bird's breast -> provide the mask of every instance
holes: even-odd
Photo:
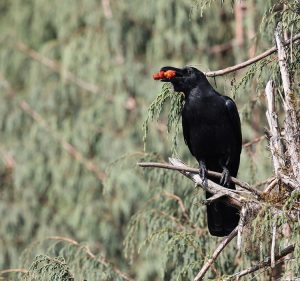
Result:
[[[211,157],[221,155],[227,152],[230,148],[233,137],[233,134],[228,115],[224,106],[217,100],[195,100],[193,101],[187,101],[184,106],[182,113],[182,124],[186,133],[186,138],[189,138],[189,147],[191,151],[197,158],[206,157]]]

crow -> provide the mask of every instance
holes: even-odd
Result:
[[[241,124],[236,105],[231,98],[222,95],[215,91],[203,73],[194,67],[175,68],[170,66],[162,67],[160,72],[153,76],[154,79],[172,83],[175,92],[182,92],[184,95],[184,102],[181,114],[184,139],[191,153],[197,160],[199,164],[199,174],[203,182],[207,184],[207,178],[223,186],[231,189],[235,189],[235,185],[230,181],[230,176],[236,177],[239,167],[242,142]],[[222,202],[214,201],[207,206],[207,214],[208,228],[211,235],[221,237],[226,236],[238,225],[239,219],[239,213],[237,209]],[[207,170],[210,170],[222,173],[221,179],[207,177]],[[212,197],[210,193],[206,192],[206,198]]]

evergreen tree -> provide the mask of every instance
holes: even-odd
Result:
[[[27,280],[187,280],[194,278],[203,264],[221,241],[208,235],[206,223],[205,207],[202,203],[204,193],[183,176],[171,171],[152,169],[143,170],[135,164],[144,161],[164,161],[174,153],[192,166],[196,165],[181,137],[178,115],[180,100],[175,100],[168,90],[152,80],[150,75],[164,65],[193,65],[205,72],[237,64],[262,52],[274,45],[274,30],[277,22],[282,22],[286,40],[299,32],[299,1],[207,1],[118,1],[2,0],[0,4],[0,80],[1,100],[0,107],[1,151],[0,182],[0,277]],[[263,93],[267,82],[271,77],[279,97],[283,95],[276,52],[240,71],[211,79],[211,83],[221,92],[233,97],[237,103],[242,119],[244,143],[239,178],[253,185],[273,176],[271,156],[264,133],[267,126]],[[232,241],[215,261],[206,277],[212,279],[220,279],[249,267],[269,255],[274,223],[280,227],[289,222],[287,216],[273,218],[267,207],[244,229],[242,248],[239,253]],[[299,224],[292,224],[288,239],[277,231],[279,252],[288,241],[295,246],[291,259],[287,260],[281,274],[286,278],[299,277]],[[287,46],[289,70],[292,79],[294,92],[298,93],[299,65],[300,53],[296,42]],[[297,190],[285,201],[284,210],[299,206],[299,194]],[[264,280],[275,271],[265,266],[252,280]],[[299,113],[298,98],[295,93],[295,102]]]

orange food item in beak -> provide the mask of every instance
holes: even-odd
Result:
[[[167,70],[169,71],[164,72],[164,77],[169,79],[175,76],[176,75],[176,71],[172,70]]]
[[[169,70],[165,71],[161,71],[157,73],[154,73],[153,75],[153,79],[156,80],[160,80],[165,78],[169,79],[175,76],[176,75],[176,71],[172,70]]]
[[[161,72],[155,73],[153,75],[153,79],[155,80],[159,80],[165,78],[164,75],[165,72],[163,71],[159,71]]]

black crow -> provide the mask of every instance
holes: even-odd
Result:
[[[175,92],[184,92],[184,103],[182,111],[182,124],[184,139],[191,153],[197,160],[199,164],[199,173],[204,183],[207,181],[207,169],[222,173],[222,177],[220,180],[208,177],[212,181],[219,183],[223,186],[231,189],[235,189],[235,185],[230,181],[230,176],[236,177],[239,168],[242,139],[240,120],[236,105],[232,99],[226,96],[221,95],[215,91],[203,73],[194,67],[185,67],[180,69],[173,67],[168,66],[161,68],[159,73],[153,75],[154,79],[172,83]],[[207,212],[208,228],[211,235],[218,236],[226,236],[238,225],[239,219],[239,213],[237,209],[218,201],[216,201],[207,206]],[[207,192],[205,197],[209,198],[211,194]]]

